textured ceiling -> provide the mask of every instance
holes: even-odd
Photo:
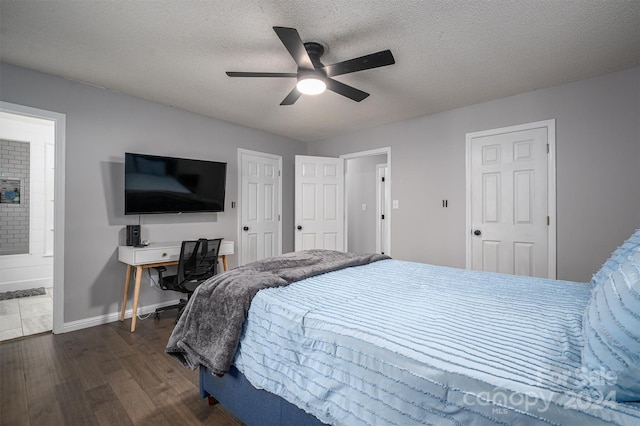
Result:
[[[274,0],[144,1],[0,1],[0,57],[2,61],[102,87],[179,108],[304,141],[317,141],[348,132],[595,76],[640,65],[640,1],[604,0],[495,1],[325,0],[278,1]],[[278,106],[295,84],[295,79],[228,78],[224,71],[296,72],[296,65],[274,32],[272,26],[296,27],[304,41],[318,41],[327,48],[322,62],[329,64],[390,48],[397,64],[334,78],[372,94],[359,104],[330,91],[318,96],[302,96],[294,106]]]

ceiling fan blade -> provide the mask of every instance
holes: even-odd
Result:
[[[357,102],[359,102],[363,100],[369,96],[369,93],[364,92],[351,86],[345,84],[331,78],[327,78],[326,81],[327,89],[335,92],[351,99]]]
[[[394,58],[390,50],[382,51],[360,57],[326,66],[323,68],[329,77],[366,70],[370,69],[395,64]]]
[[[299,67],[312,70],[315,69],[312,62],[296,29],[292,28],[274,26],[273,28],[276,33],[293,58],[296,63]]]
[[[297,77],[297,73],[283,73],[261,72],[225,72],[230,77],[274,77],[289,78],[293,78]]]
[[[288,94],[280,104],[281,106],[286,105],[293,105],[298,99],[302,94],[295,86],[292,91]]]

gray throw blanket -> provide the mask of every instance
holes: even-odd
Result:
[[[186,367],[194,369],[200,364],[208,367],[211,372],[217,375],[222,375],[228,371],[236,352],[244,321],[247,316],[252,299],[259,290],[267,288],[284,286],[309,277],[349,267],[362,265],[389,258],[384,255],[347,253],[325,250],[310,250],[299,252],[295,252],[255,262],[213,277],[198,287],[191,298],[173,331],[166,348],[166,352],[179,360]]]

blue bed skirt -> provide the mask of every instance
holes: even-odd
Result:
[[[311,426],[324,425],[318,419],[278,396],[263,390],[257,389],[246,379],[242,373],[233,366],[228,373],[221,377],[212,375],[208,369],[201,365],[199,370],[200,384],[200,396],[204,398],[211,396],[223,405],[239,419],[247,425],[273,426],[288,425]]]

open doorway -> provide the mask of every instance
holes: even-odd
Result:
[[[57,113],[8,103],[0,101],[0,147],[3,151],[2,174],[0,178],[0,207],[3,213],[3,233],[0,239],[0,307],[1,315],[0,339],[4,340],[53,330],[57,333],[63,332],[63,275],[64,185],[64,147],[65,115]]]
[[[295,181],[295,250],[324,249],[357,252],[383,252],[390,255],[391,249],[391,218],[390,214],[391,156],[390,147],[342,155],[338,157],[296,156]],[[378,184],[378,176],[383,181]]]
[[[386,207],[386,182],[387,158],[386,154],[372,155],[345,159],[345,223],[347,231],[347,250],[352,252],[369,253],[389,253],[387,241],[385,237],[388,220],[388,214]]]

